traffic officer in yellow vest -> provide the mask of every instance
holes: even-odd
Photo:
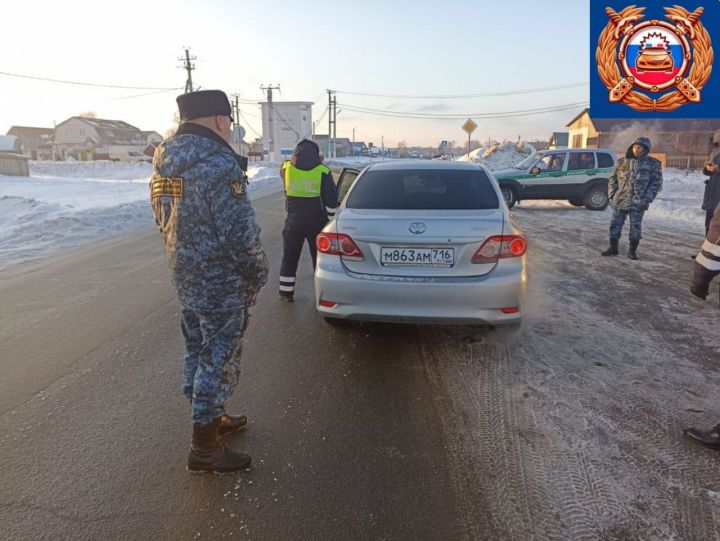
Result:
[[[315,243],[316,237],[329,220],[334,216],[338,202],[336,186],[329,168],[323,164],[318,145],[312,141],[304,139],[297,144],[289,161],[285,161],[281,168],[280,175],[284,182],[287,215],[283,231],[283,253],[279,281],[279,297],[291,303],[294,299],[294,295],[297,269],[304,241],[308,243],[313,265],[315,268],[317,251]]]

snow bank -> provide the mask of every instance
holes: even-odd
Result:
[[[151,164],[101,161],[93,162],[30,162],[31,177],[0,176],[0,269],[34,258],[50,254],[58,250],[140,228],[154,226],[148,195],[148,182],[151,171]],[[280,190],[281,186],[277,168],[262,164],[249,167],[249,192],[253,198]]]
[[[510,168],[520,162],[531,154],[535,152],[535,148],[528,144],[521,141],[517,142],[505,141],[501,143],[493,141],[489,146],[476,149],[467,154],[456,159],[456,161],[464,162],[481,163],[492,171],[506,169]]]

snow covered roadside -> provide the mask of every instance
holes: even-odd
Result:
[[[148,199],[148,180],[151,173],[151,165],[146,163],[99,162],[31,162],[30,169],[31,177],[0,176],[0,270],[27,260],[45,256],[62,249],[153,225],[152,216]],[[282,189],[276,166],[251,164],[248,173],[251,199]]]
[[[661,223],[668,227],[675,229],[693,231],[701,233],[704,229],[705,211],[701,209],[703,194],[707,177],[698,171],[691,171],[687,173],[681,170],[669,168],[663,171],[663,189],[645,214],[644,223],[650,226],[654,223]],[[574,208],[567,200],[528,200],[521,202],[513,208],[513,212],[520,216],[523,210],[538,209],[553,209],[566,208],[570,211]],[[565,215],[570,220],[585,221],[587,217],[585,212],[569,212]],[[612,210],[609,206],[604,212],[606,212],[608,227]]]

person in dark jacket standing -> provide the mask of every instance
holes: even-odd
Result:
[[[703,201],[701,208],[706,211],[705,230],[707,235],[710,222],[720,202],[720,131],[714,135],[713,145],[708,162],[707,161],[702,172],[709,177],[705,182],[705,187]]]
[[[627,150],[625,157],[619,160],[613,173],[609,179],[608,186],[608,196],[613,209],[613,214],[610,227],[610,247],[601,254],[605,256],[613,256],[618,255],[619,241],[626,218],[630,219],[629,244],[628,258],[637,260],[637,250],[642,234],[642,221],[644,213],[662,189],[662,172],[661,163],[648,155],[651,149],[651,144],[649,138],[639,136]]]
[[[154,155],[150,185],[152,206],[156,222],[165,241],[172,278],[182,308],[181,327],[185,341],[184,376],[183,392],[191,403],[192,439],[187,464],[188,471],[223,473],[244,470],[252,461],[248,455],[228,450],[220,441],[220,437],[246,427],[247,417],[228,415],[224,407],[238,384],[243,337],[249,322],[248,309],[255,304],[258,293],[267,280],[268,264],[259,239],[260,229],[247,193],[246,159],[236,154],[229,145],[232,121],[230,104],[225,94],[217,89],[183,94],[177,98],[181,123],[176,133],[158,146]]]
[[[710,282],[720,274],[720,204],[716,209],[708,228],[708,232],[700,251],[695,258],[694,273],[690,289],[693,295],[704,300],[708,295]],[[684,430],[687,436],[709,447],[720,450],[720,423],[708,430],[704,430],[697,428],[691,428]]]
[[[312,260],[313,268],[315,268],[317,254],[316,237],[327,223],[335,215],[337,204],[337,190],[330,169],[323,164],[318,145],[312,141],[303,139],[296,146],[290,160],[283,163],[279,174],[284,182],[287,214],[283,230],[283,254],[279,279],[279,297],[291,303],[294,299],[297,269],[302,250],[303,244],[307,242]]]

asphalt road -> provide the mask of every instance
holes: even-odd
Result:
[[[253,455],[253,470],[240,476],[189,475],[184,468],[190,434],[189,407],[180,393],[182,342],[178,323],[179,311],[169,279],[162,242],[155,230],[143,230],[131,236],[102,242],[0,273],[0,521],[3,539],[455,539],[463,529],[450,480],[442,430],[430,383],[423,371],[415,327],[374,327],[339,330],[327,326],[315,312],[309,257],[302,258],[295,304],[287,305],[275,297],[281,249],[282,197],[276,194],[255,203],[273,273],[254,310],[245,343],[241,383],[231,403],[232,411],[248,414],[252,425],[230,445]]]
[[[189,407],[180,392],[182,346],[175,295],[169,283],[162,242],[154,229],[106,241],[0,272],[0,539],[38,539],[471,540],[720,539],[720,455],[685,440],[682,428],[720,422],[720,383],[717,284],[705,304],[687,294],[691,255],[701,243],[701,234],[647,221],[638,261],[598,256],[607,241],[608,215],[565,206],[521,205],[512,211],[529,238],[529,294],[523,328],[515,335],[475,328],[386,325],[329,328],[314,311],[309,258],[302,258],[295,304],[278,301],[275,288],[281,253],[282,196],[274,195],[255,201],[273,274],[253,311],[243,356],[243,376],[230,407],[251,417],[251,426],[230,445],[254,456],[253,470],[236,476],[190,475],[183,469],[190,436]]]

